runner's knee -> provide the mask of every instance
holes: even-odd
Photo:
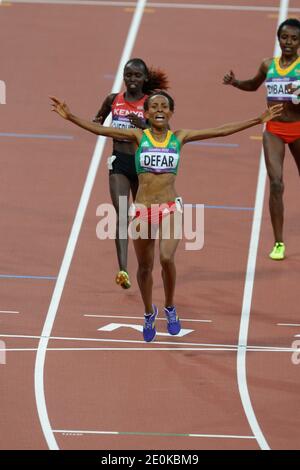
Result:
[[[271,180],[270,185],[270,191],[272,195],[279,195],[283,194],[284,190],[284,185],[282,181],[278,179],[273,179],[275,180]]]
[[[138,266],[138,274],[141,276],[146,276],[152,273],[153,267],[153,262],[146,262],[142,261],[144,262],[140,262]]]
[[[175,257],[164,254],[160,254],[160,263],[162,268],[165,269],[169,267],[174,264],[174,258]]]

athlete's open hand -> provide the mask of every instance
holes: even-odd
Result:
[[[60,100],[53,96],[49,97],[52,101],[52,111],[54,111],[59,114],[62,118],[67,119],[69,118],[70,114],[71,114],[69,109],[65,102],[61,102]]]
[[[280,117],[282,113],[284,108],[284,104],[280,104],[269,107],[260,117],[260,119],[262,123],[265,123],[275,118]]]
[[[131,124],[135,127],[140,129],[144,129],[147,128],[144,121],[139,117],[135,114],[133,113],[131,113],[127,116]]]
[[[225,75],[223,78],[223,84],[227,85],[231,85],[233,86],[237,83],[236,78],[234,73],[231,69],[230,72],[226,74]]]
[[[292,95],[296,95],[296,97],[298,97],[300,92],[300,80],[297,80],[292,83],[287,85],[286,87],[287,93],[288,93]]]
[[[93,122],[97,123],[101,125],[103,124],[103,117],[101,116],[95,116],[92,121]]]

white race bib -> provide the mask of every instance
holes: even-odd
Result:
[[[141,152],[140,157],[140,164],[141,168],[150,172],[158,173],[169,172],[176,169],[178,164],[179,155],[176,151],[172,149],[146,148]]]
[[[283,79],[285,78],[276,79],[278,78],[274,78],[266,81],[267,95],[269,100],[288,101],[300,100],[300,80],[294,80],[289,78]]]

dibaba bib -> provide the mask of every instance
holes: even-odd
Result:
[[[288,67],[284,69],[282,69],[279,62],[279,57],[274,58],[268,70],[266,79],[265,83],[267,91],[267,96],[268,100],[275,101],[287,101],[298,102],[300,99],[300,57]]]

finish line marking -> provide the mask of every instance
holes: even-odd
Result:
[[[270,346],[248,346],[219,344],[209,343],[194,343],[186,342],[164,341],[157,341],[150,344],[159,345],[166,345],[191,347],[216,348],[227,350],[229,351],[234,350],[239,350],[246,349],[247,351],[264,352],[264,351],[271,352],[299,352],[299,348],[282,347]],[[45,338],[48,340],[71,341],[101,342],[110,343],[142,344],[142,345],[146,346],[146,343],[142,340],[123,340],[119,339],[97,338],[84,338],[60,337],[50,336],[44,337],[33,335],[20,335],[4,334],[0,334],[0,338],[9,338],[32,339],[38,339]],[[181,347],[175,349],[181,350]],[[125,350],[130,348],[124,348]]]
[[[136,319],[141,320],[141,317],[135,316],[130,316],[112,315],[84,314],[85,317],[104,318],[111,318],[130,319]],[[191,319],[186,319],[180,318],[181,323],[182,322],[186,321],[187,322],[197,322],[212,323],[212,320]],[[156,321],[167,321],[167,319],[165,318],[156,318]]]
[[[47,352],[55,351],[57,352],[72,351],[72,352],[76,351],[80,352],[91,351],[220,351],[218,352],[229,351],[236,352],[237,348],[218,348],[220,347],[212,348],[179,348],[173,347],[165,348],[147,347],[125,348],[127,347],[113,348],[109,347],[81,348],[52,348],[47,348]],[[38,348],[0,348],[0,352],[7,351],[14,352],[34,352],[38,350]],[[295,352],[299,352],[299,349],[295,351]]]
[[[115,347],[81,348],[47,348],[47,352],[55,351],[58,352],[70,352],[103,351],[170,351],[195,351],[210,352],[214,351],[223,352],[237,352],[238,347],[234,347],[230,348],[226,347],[225,348],[217,347],[173,347],[164,348],[158,347],[146,347],[146,344],[143,342],[144,347],[118,347],[120,348]],[[280,349],[270,348],[249,348],[247,352],[277,352],[300,353],[300,348],[293,348]],[[0,348],[0,352],[36,352],[39,348]],[[162,344],[157,342],[154,344]]]

